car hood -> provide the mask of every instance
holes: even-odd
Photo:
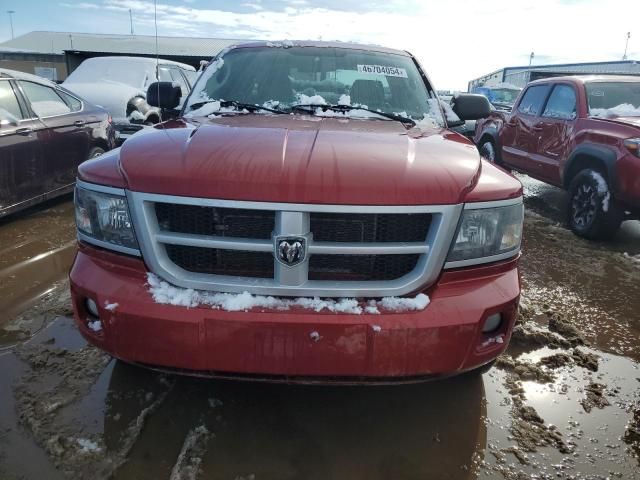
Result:
[[[104,81],[102,82],[89,83],[65,82],[61,85],[73,93],[74,93],[94,104],[101,106],[108,111],[115,121],[127,121],[126,116],[126,109],[128,101],[132,98],[137,96],[146,97],[146,95],[139,89],[123,83],[112,81]]]
[[[178,120],[159,125],[127,140],[120,151],[120,168],[129,189],[136,191],[195,197],[275,202],[372,205],[395,204],[411,205],[460,203],[475,184],[480,170],[480,158],[474,145],[462,136],[444,129],[423,130],[416,128],[409,131],[400,123],[391,121],[325,118],[303,115],[249,115],[226,115],[208,119]]]

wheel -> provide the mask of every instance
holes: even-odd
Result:
[[[92,159],[97,157],[105,153],[105,150],[100,147],[95,147],[91,149],[88,156],[88,159]]]
[[[579,172],[572,180],[569,187],[568,223],[572,231],[579,236],[593,240],[603,240],[612,238],[617,231],[624,217],[624,212],[615,204],[611,195],[609,186],[604,176],[596,170],[587,169]]]
[[[496,151],[495,146],[491,140],[484,140],[481,144],[479,149],[480,155],[492,163],[496,163]]]

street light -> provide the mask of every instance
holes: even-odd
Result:
[[[622,60],[627,60],[627,55],[628,45],[630,37],[630,32],[627,32],[626,39],[626,41],[624,53]]]
[[[529,67],[531,66],[533,59],[535,55],[534,56],[534,52],[531,52],[529,60]]]
[[[14,30],[13,26],[12,15],[16,12],[12,10],[7,10],[7,12],[9,16],[10,25],[11,29],[11,39],[14,39]]]

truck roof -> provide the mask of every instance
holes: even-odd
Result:
[[[377,45],[334,41],[289,40],[283,41],[257,41],[235,44],[230,47],[230,49],[239,48],[272,47],[301,47],[334,48],[351,49],[393,54],[405,56],[412,56],[406,51],[393,49]]]
[[[543,84],[553,82],[563,81],[578,84],[582,84],[596,82],[640,82],[640,75],[566,75],[568,76],[554,77],[548,77],[530,82],[529,85]]]

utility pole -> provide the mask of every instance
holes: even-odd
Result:
[[[134,35],[133,21],[132,18],[132,9],[129,9],[130,23],[130,34],[133,35]]]
[[[15,12],[16,11],[10,10],[7,11],[9,17],[11,32],[11,39],[14,39],[14,31],[12,17]]]
[[[628,47],[630,36],[630,32],[627,32],[626,39],[624,54],[622,58],[622,60],[627,60],[627,55]]]
[[[535,55],[534,56],[534,52],[531,52],[530,54],[529,63],[529,67],[531,67],[531,65]]]

